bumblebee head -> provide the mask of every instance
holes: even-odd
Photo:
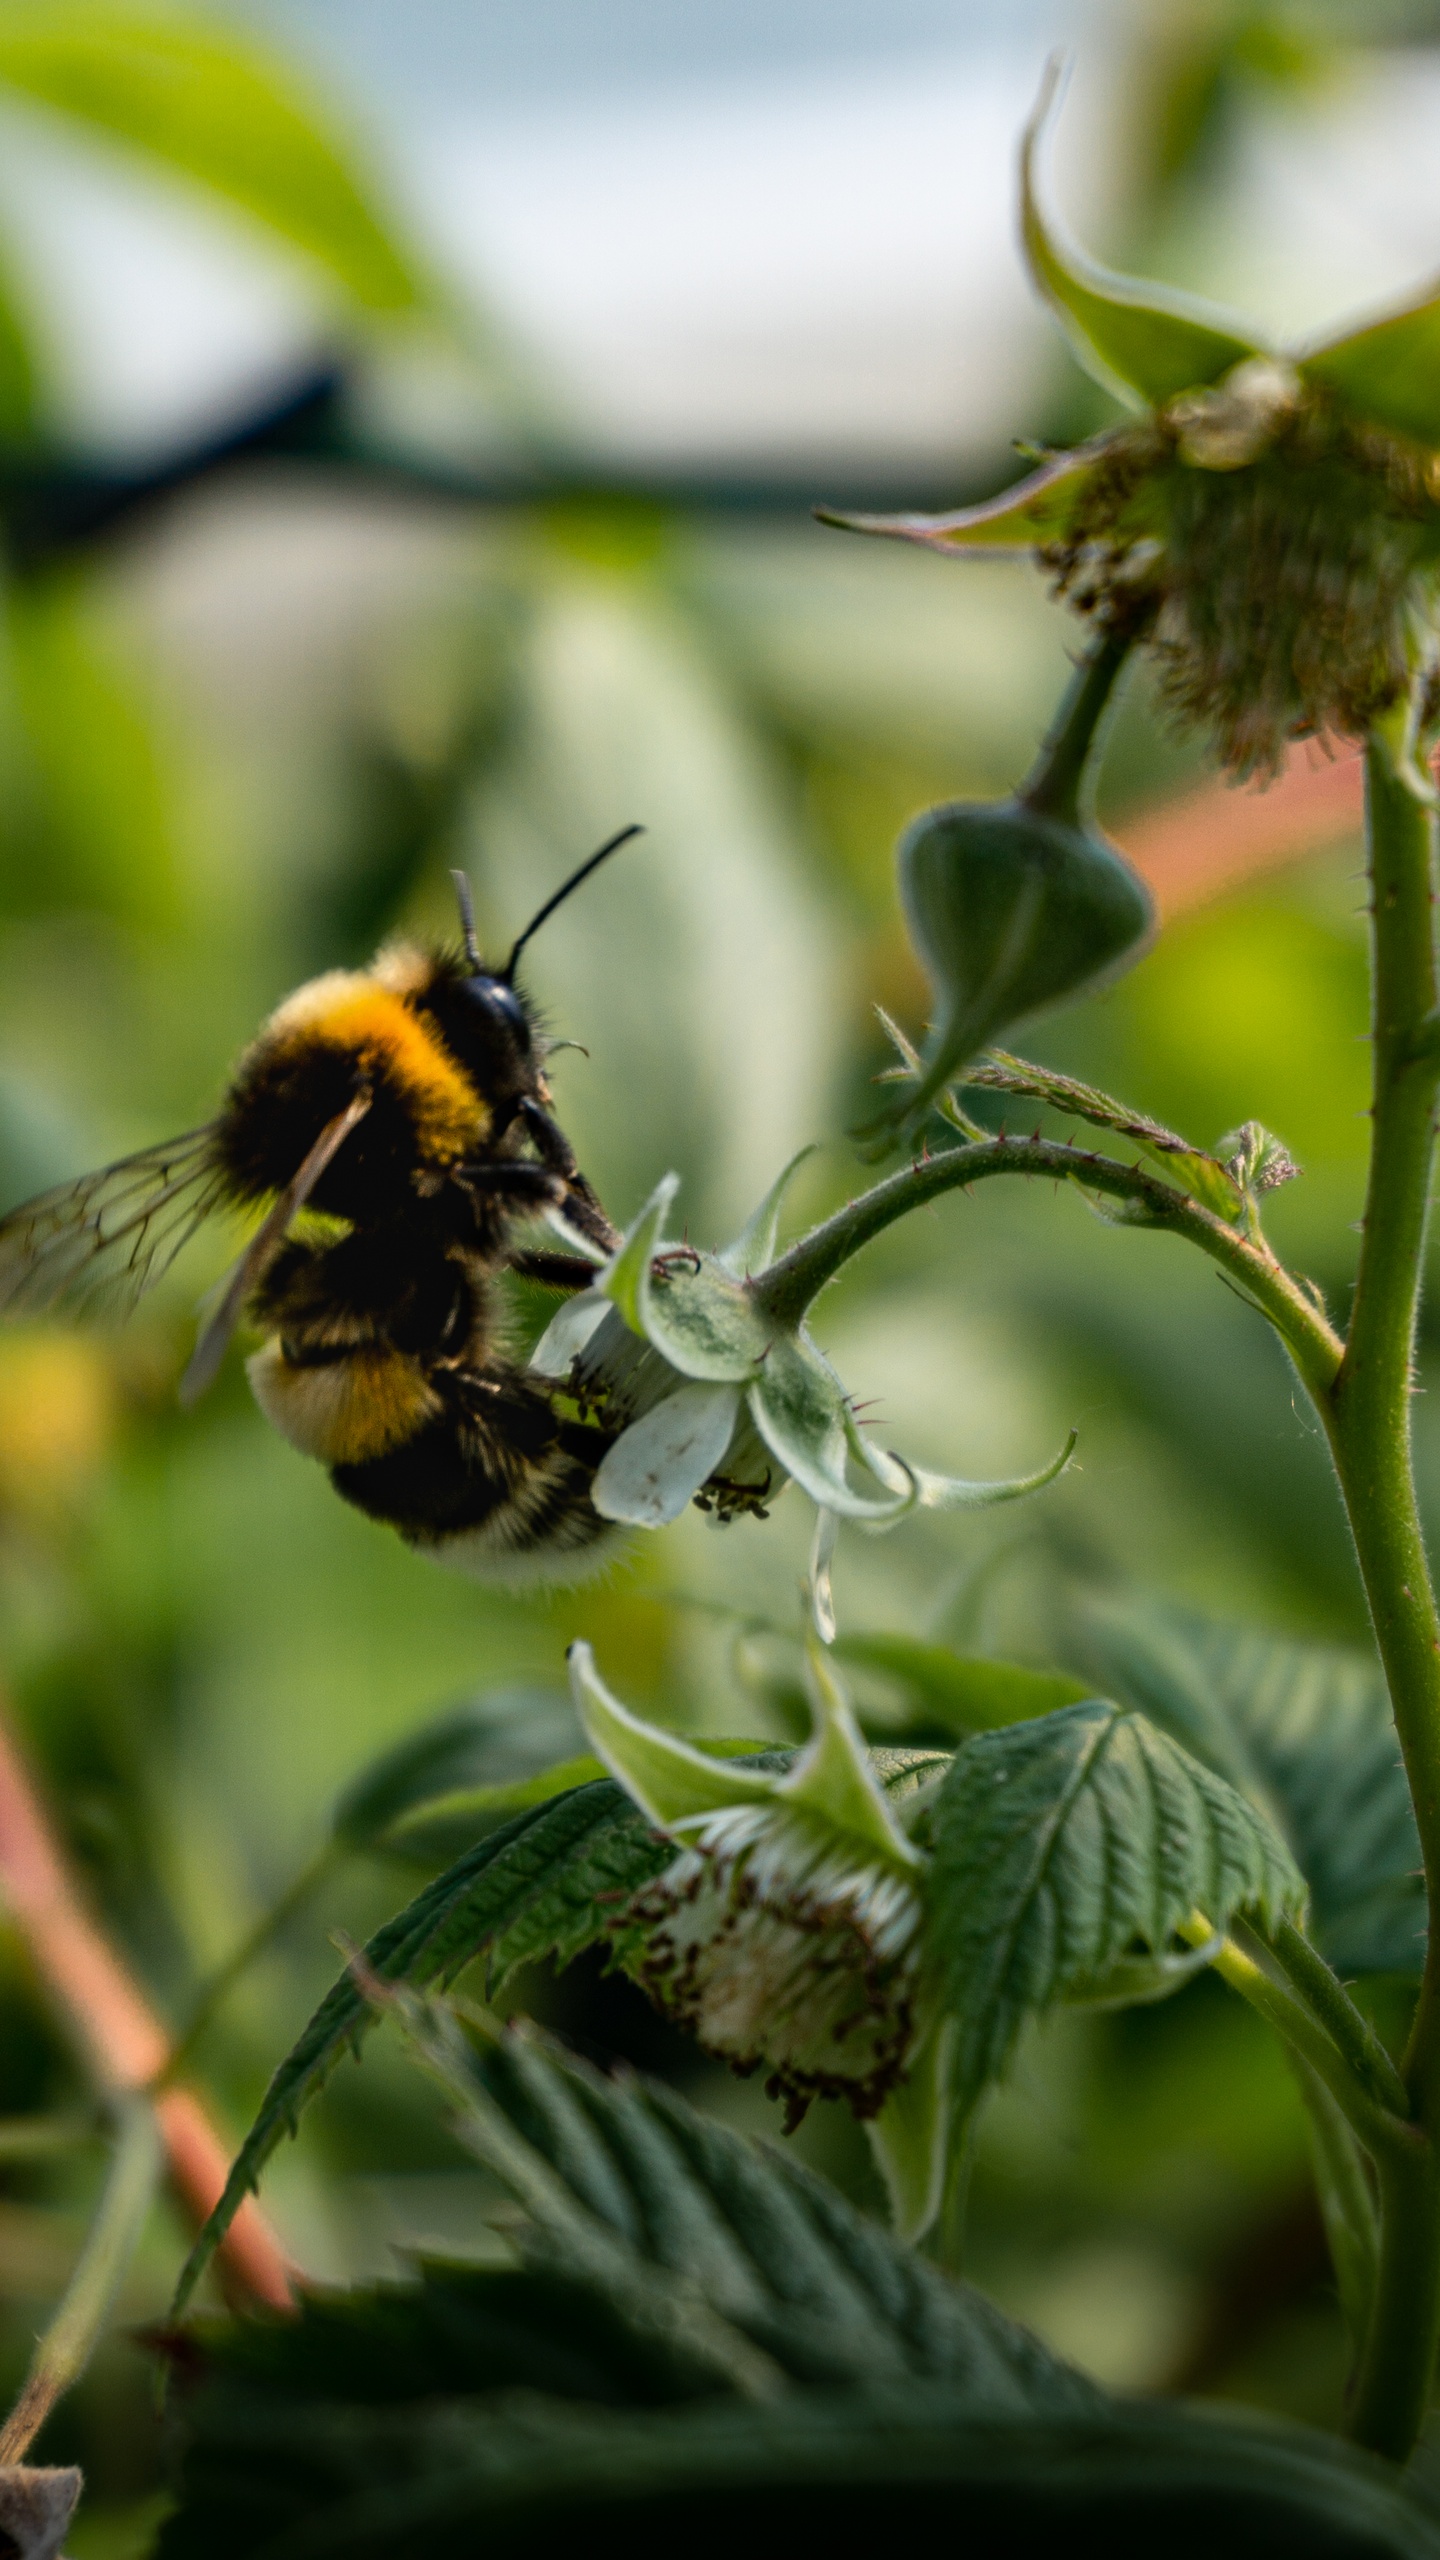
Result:
[[[509,1041],[521,1056],[529,1056],[533,1043],[532,1023],[526,1003],[508,978],[478,968],[474,974],[457,978],[452,985],[461,1020],[472,1021],[477,1035],[499,1050]]]
[[[619,832],[590,857],[548,899],[519,936],[502,970],[486,966],[476,937],[470,881],[462,871],[452,871],[460,912],[464,950],[464,969],[446,973],[442,1005],[438,989],[429,1001],[442,1013],[446,1040],[492,1095],[519,1095],[537,1088],[539,1075],[534,1014],[515,984],[515,971],[524,946],[560,905],[608,856],[642,830],[632,825]]]

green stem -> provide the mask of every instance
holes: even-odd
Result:
[[[1232,1923],[1214,1960],[1214,1970],[1269,2023],[1321,2081],[1364,2146],[1378,2164],[1395,2156],[1408,2161],[1428,2155],[1428,2146],[1419,2131],[1376,2100],[1329,2035],[1325,2024],[1279,1970],[1270,1948],[1239,1920]],[[1213,1932],[1211,1922],[1200,1913],[1179,1932],[1192,1944],[1202,1944]]]
[[[1323,2024],[1352,2071],[1377,2104],[1406,2119],[1411,2111],[1407,2089],[1391,2057],[1332,1969],[1293,1923],[1282,1919],[1268,1943],[1293,1986]]]
[[[1344,1348],[1313,1300],[1264,1247],[1148,1170],[1067,1143],[1020,1137],[995,1137],[940,1152],[891,1175],[823,1223],[749,1284],[760,1307],[779,1327],[795,1326],[819,1292],[860,1248],[896,1221],[944,1193],[1001,1174],[1077,1182],[1084,1188],[1134,1204],[1139,1224],[1185,1237],[1206,1253],[1232,1278],[1281,1334],[1301,1375],[1317,1400],[1328,1397]]]
[[[1437,2271],[1440,2267],[1440,2186],[1432,2143],[1413,2156],[1390,2156],[1376,2161],[1380,2195],[1380,2249],[1371,2320],[1360,2363],[1348,2432],[1362,2445],[1399,2463],[1407,2459],[1415,2444],[1428,2408],[1437,2318]]]
[[[1412,1366],[1434,1144],[1434,1113],[1440,1054],[1431,1048],[1428,1027],[1440,997],[1433,932],[1434,819],[1400,772],[1396,738],[1376,733],[1367,748],[1367,808],[1372,894],[1373,1135],[1359,1271],[1344,1359],[1329,1391],[1316,1399],[1330,1439],[1386,1677],[1417,1820],[1431,1913],[1440,1908],[1440,1624],[1416,1499],[1411,1442]],[[1399,2459],[1409,2453],[1427,2403],[1440,2325],[1440,1933],[1432,1925],[1419,2005],[1404,2068],[1414,2118],[1428,2138],[1420,2155],[1382,2165],[1380,2267],[1373,2318],[1362,2356],[1351,2430],[1360,2442]]]
[[[140,2238],[163,2163],[160,2136],[151,2105],[139,2098],[119,2102],[115,2157],[91,2228],[59,2309],[38,2344],[21,2392],[0,2434],[0,2467],[20,2462],[56,2403],[82,2374]]]
[[[193,2010],[154,2084],[156,2090],[172,2086],[188,2071],[197,2048],[231,1989],[315,1892],[327,1874],[348,1854],[344,1844],[330,1839],[291,1882],[202,1986]]]
[[[1305,2106],[1315,2181],[1337,2284],[1351,2337],[1357,2352],[1366,2336],[1373,2313],[1379,2258],[1379,2219],[1375,2192],[1353,2129],[1318,2075],[1292,2050],[1290,2060]]]
[[[1037,814],[1077,825],[1085,823],[1091,814],[1099,762],[1098,734],[1118,678],[1130,654],[1134,638],[1103,635],[1078,665],[1029,775],[1014,796]]]

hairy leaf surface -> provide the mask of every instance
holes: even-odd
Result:
[[[1162,1724],[1266,1807],[1281,1827],[1311,1890],[1310,1931],[1326,1959],[1345,1977],[1381,1972],[1417,1977],[1424,1964],[1426,1918],[1418,1836],[1383,1677],[1374,1661],[1361,1653],[1292,1641],[1226,1626],[1149,1603],[1078,1610],[1061,1634],[1065,1653],[1111,1694]]]
[[[604,1933],[619,1906],[661,1870],[673,1853],[618,1785],[603,1779],[520,1815],[461,1857],[368,1942],[362,1957],[368,1973],[382,1982],[422,1984],[448,1981],[481,1955],[495,1983],[524,1961],[553,1954],[565,1962]],[[348,1969],[331,1989],[276,2072],[231,2171],[224,2193],[197,2240],[181,2278],[179,2300],[186,2299],[268,2160],[347,2050],[355,2050],[376,2016]]]
[[[0,83],[140,151],[236,204],[321,265],[364,307],[389,313],[423,309],[431,298],[428,288],[377,219],[316,111],[288,76],[245,41],[167,11],[126,11],[75,0],[75,5],[0,8]]]
[[[161,2532],[162,2560],[255,2560],[270,2550],[442,2560],[464,2553],[561,2550],[603,2522],[638,2549],[671,2532],[687,2552],[729,2551],[748,2532],[765,2551],[818,2540],[844,2550],[930,2531],[975,2549],[1045,2549],[1077,2528],[1108,2549],[1160,2548],[1178,2560],[1440,2560],[1440,2531],[1391,2470],[1319,2435],[1113,2401],[983,2300],[900,2247],[794,2160],[698,2116],[674,2091],[629,2076],[607,2081],[530,2031],[470,2045],[436,2005],[407,2002],[409,2031],[461,2110],[459,2130],[510,2194],[517,2267],[426,2266],[415,2284],[307,2301],[293,2324],[231,2324],[199,2335],[201,2379],[189,2396],[178,2509]]]
[[[1304,1909],[1305,1885],[1284,1843],[1256,1806],[1142,1716],[1091,1700],[1032,1721],[974,1736],[958,1751],[935,1808],[934,1941],[947,2004],[959,2019],[955,2100],[963,2113],[1005,2067],[1025,2018],[1061,2000],[1105,1996],[1106,1981],[1136,1948],[1163,1955],[1180,1927],[1198,1913],[1217,1929],[1238,1913],[1256,1914],[1266,1926]]]

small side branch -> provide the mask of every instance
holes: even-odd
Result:
[[[19,2397],[0,2432],[0,2467],[20,2462],[58,2401],[83,2373],[140,2238],[153,2195],[160,2162],[160,2142],[154,2111],[140,2098],[132,2097],[120,2103],[114,2158],[97,2213],[59,2309],[39,2341]]]
[[[861,1247],[902,1217],[949,1191],[1004,1174],[1063,1181],[1126,1203],[1136,1224],[1182,1237],[1206,1252],[1281,1333],[1304,1383],[1317,1400],[1330,1394],[1345,1348],[1313,1300],[1264,1245],[1149,1171],[1091,1150],[1038,1138],[993,1137],[943,1151],[909,1166],[873,1187],[806,1236],[752,1283],[759,1305],[779,1324],[795,1324],[815,1297]]]

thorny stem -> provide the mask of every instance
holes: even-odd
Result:
[[[1395,739],[1377,733],[1367,750],[1367,807],[1372,897],[1373,1136],[1359,1273],[1344,1359],[1328,1393],[1316,1399],[1329,1436],[1387,1679],[1420,1836],[1430,1911],[1440,1909],[1440,1624],[1418,1511],[1411,1450],[1412,1365],[1434,1143],[1434,1112],[1440,1057],[1427,1035],[1439,993],[1434,937],[1433,818],[1399,772]],[[1381,2247],[1375,2306],[1362,2357],[1353,2418],[1357,2440],[1399,2460],[1410,2451],[1425,2411],[1440,2330],[1440,1931],[1432,1924],[1420,2000],[1404,2068],[1414,2116],[1428,2138],[1420,2158],[1381,2167]]]
[[[777,1326],[797,1324],[815,1297],[862,1246],[911,1211],[946,1192],[1004,1173],[1074,1182],[1083,1188],[1130,1204],[1137,1224],[1184,1237],[1208,1254],[1275,1325],[1313,1396],[1326,1396],[1342,1361],[1343,1345],[1308,1292],[1278,1262],[1262,1240],[1256,1241],[1146,1169],[1062,1142],[1002,1135],[942,1151],[890,1176],[824,1222],[750,1284],[759,1305]]]
[[[165,2069],[171,2039],[83,1903],[0,1711],[0,1897],[84,2057],[93,2085],[111,2100],[145,2092]],[[228,2152],[193,2090],[164,2088],[152,2102],[171,2182],[189,2218],[202,2224],[226,2186]],[[221,2270],[237,2293],[277,2311],[293,2308],[289,2265],[258,2207],[248,2199],[225,2241]]]

